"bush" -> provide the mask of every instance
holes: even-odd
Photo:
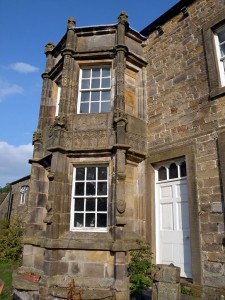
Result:
[[[128,266],[128,272],[131,285],[130,287],[131,291],[132,294],[136,294],[139,293],[145,288],[152,286],[152,275],[153,267],[154,267],[152,263],[152,254],[150,246],[150,244],[139,240],[137,240],[137,243],[139,247],[138,249],[130,251],[131,258],[130,262]]]
[[[0,261],[10,261],[8,260],[15,261],[21,259],[22,255],[23,244],[22,243],[23,227],[22,222],[20,219],[16,218],[10,221],[10,223],[7,221],[1,221],[0,224]]]

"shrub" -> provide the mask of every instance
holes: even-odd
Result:
[[[10,223],[7,221],[1,221],[0,224],[0,260],[2,261],[6,261],[10,260],[15,261],[21,259],[23,246],[22,242],[23,228],[22,222],[20,219],[16,218],[10,221]]]
[[[128,266],[128,272],[131,285],[130,287],[132,292],[130,293],[135,294],[140,292],[145,288],[152,286],[152,275],[153,267],[154,267],[152,263],[152,254],[150,244],[139,240],[137,240],[137,245],[138,243],[139,248],[135,250],[131,250],[130,253],[131,257],[130,262]]]

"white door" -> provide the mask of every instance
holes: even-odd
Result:
[[[189,217],[188,200],[186,176],[186,170],[183,177],[179,169],[180,165],[176,164],[177,168],[176,174],[171,176],[175,178],[170,179],[170,167],[166,168],[166,180],[156,180],[156,231],[157,229],[156,238],[157,245],[156,252],[156,257],[157,263],[164,264],[168,264],[172,263],[181,268],[181,277],[192,278],[191,258],[190,237]]]

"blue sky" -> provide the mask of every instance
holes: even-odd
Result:
[[[112,24],[117,23],[117,18],[121,11],[126,11],[129,17],[129,22],[131,27],[138,31],[144,28],[153,21],[178,2],[178,0],[143,0],[139,1],[129,0],[84,0],[80,1],[72,0],[61,1],[57,0],[40,0],[36,1],[26,0],[0,0],[0,35],[1,39],[0,58],[0,185],[2,188],[6,184],[25,176],[30,173],[30,166],[28,163],[28,159],[32,158],[32,136],[37,127],[40,100],[42,85],[42,80],[41,75],[44,71],[45,63],[44,46],[48,41],[52,41],[57,44],[66,31],[67,21],[70,16],[75,17],[77,27],[83,26],[107,24]]]

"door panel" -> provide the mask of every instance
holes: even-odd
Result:
[[[179,179],[160,183],[160,182],[156,184],[157,193],[156,200],[156,212],[157,214],[156,219],[158,220],[156,228],[157,228],[157,255],[156,253],[157,263],[168,264],[172,263],[181,268],[181,276],[190,278],[192,277],[191,262],[190,237],[189,214],[188,203],[187,186],[186,179]]]

